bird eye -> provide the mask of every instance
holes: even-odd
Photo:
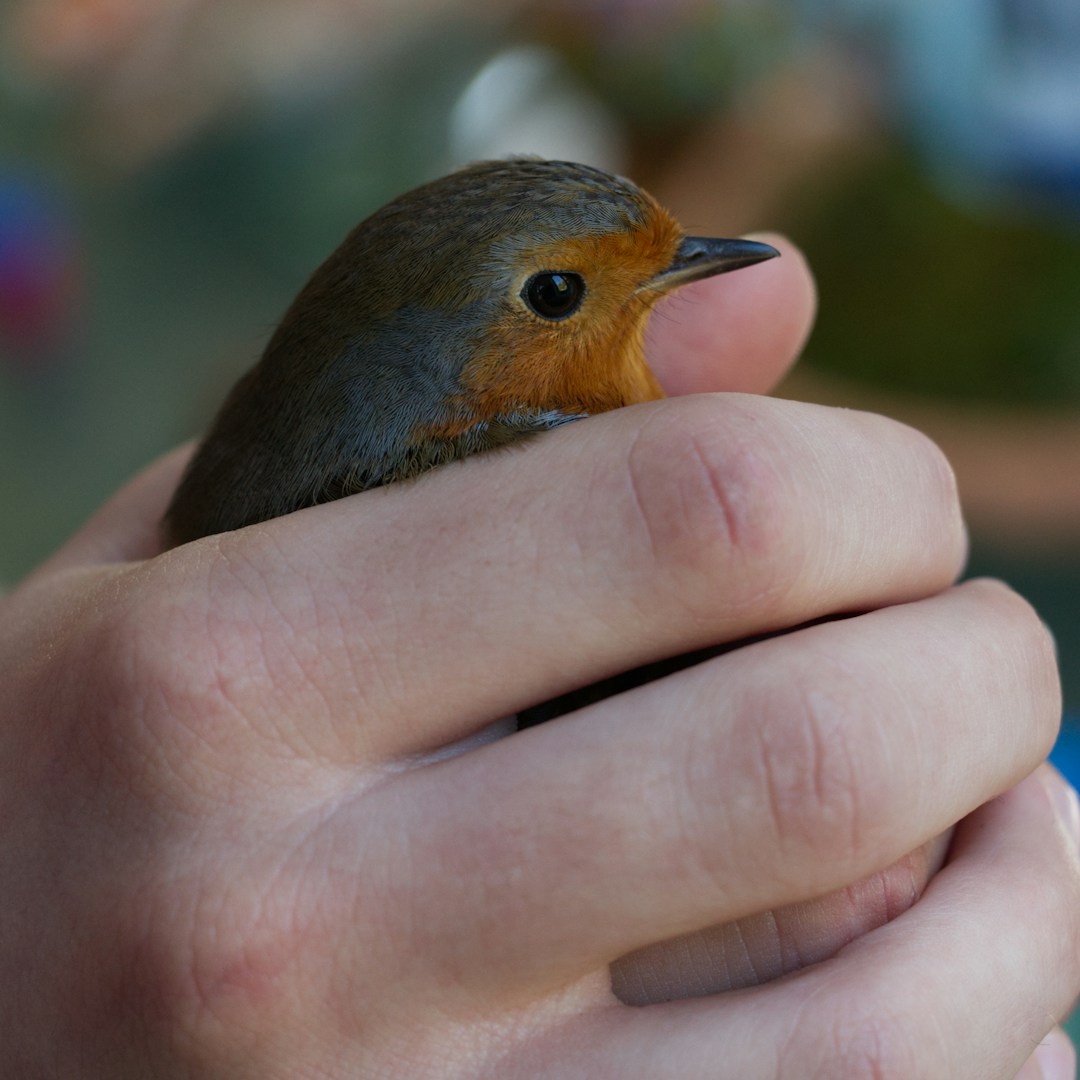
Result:
[[[521,296],[532,310],[543,318],[554,321],[565,319],[574,313],[580,306],[585,294],[585,282],[579,274],[567,272],[542,272],[534,275],[526,283],[522,291]]]

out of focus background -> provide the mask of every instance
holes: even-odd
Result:
[[[781,393],[883,411],[923,428],[946,448],[957,469],[973,535],[972,572],[1002,575],[1035,601],[1060,643],[1067,704],[1080,708],[1080,6],[1073,0],[552,0],[496,4],[464,0],[0,0],[0,580],[17,580],[137,467],[202,427],[232,381],[252,361],[295,290],[352,225],[393,195],[467,160],[518,151],[579,159],[627,173],[657,194],[693,232],[731,234],[765,227],[786,230],[807,250],[820,280],[821,316],[805,359]],[[1058,753],[1069,764],[1071,728]]]

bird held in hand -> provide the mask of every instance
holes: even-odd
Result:
[[[748,266],[779,254],[772,247],[752,241],[690,237],[655,199],[629,181],[580,164],[517,158],[475,164],[402,195],[359,224],[313,275],[293,302],[255,367],[234,387],[184,475],[164,519],[167,538],[174,544],[236,528],[405,478],[435,466],[596,413],[664,396],[644,357],[644,324],[657,299],[686,282]]]

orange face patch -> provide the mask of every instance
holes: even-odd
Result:
[[[520,408],[595,413],[664,396],[644,357],[645,322],[658,295],[638,295],[639,287],[670,265],[683,233],[668,213],[656,205],[643,228],[574,237],[528,249],[517,262],[512,293],[485,334],[485,342],[462,371],[463,405],[480,418]],[[568,318],[551,322],[530,311],[518,294],[532,275],[541,271],[577,273],[585,280],[586,294],[580,308]]]

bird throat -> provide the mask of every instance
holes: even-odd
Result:
[[[461,376],[462,392],[457,402],[479,419],[518,410],[556,411],[591,415],[664,397],[664,393],[644,358],[645,311],[640,318],[617,338],[539,332],[527,347],[510,335],[495,334],[485,350],[473,359]]]

